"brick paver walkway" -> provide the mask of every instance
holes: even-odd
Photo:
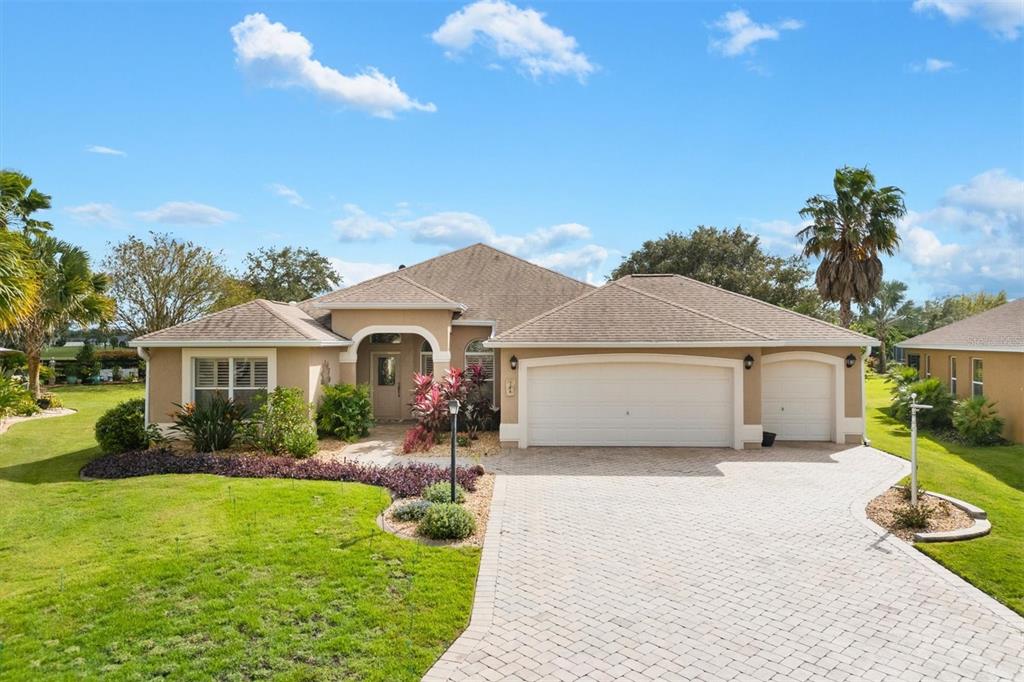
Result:
[[[783,447],[748,453],[720,450],[542,448],[510,453],[488,463],[499,471],[471,626],[426,675],[427,680],[967,680],[1024,680],[1024,620],[900,541],[884,537],[862,517],[865,501],[906,472],[906,464],[870,448]]]

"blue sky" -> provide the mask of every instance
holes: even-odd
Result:
[[[153,228],[222,250],[232,266],[256,246],[308,245],[331,257],[349,282],[480,240],[581,278],[599,282],[629,251],[667,231],[739,224],[760,234],[777,253],[792,253],[799,209],[812,193],[831,193],[831,174],[840,164],[869,165],[883,184],[897,184],[908,193],[903,252],[887,263],[887,275],[907,280],[915,297],[984,289],[1024,296],[1024,48],[1021,3],[984,0],[854,3],[508,3],[489,0],[472,4],[212,3],[2,3],[2,102],[0,106],[0,165],[24,171],[54,198],[56,233],[102,257],[109,243]]]

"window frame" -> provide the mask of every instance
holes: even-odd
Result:
[[[482,351],[470,351],[469,348],[474,344],[478,343],[482,344],[486,339],[478,338],[469,340],[464,348],[464,367],[467,368],[473,364],[483,364],[469,361],[471,356],[490,356],[491,360],[491,375],[485,379],[485,383],[490,384],[491,388],[491,393],[490,398],[492,407],[496,405],[495,384],[495,375],[497,372],[497,366],[498,358],[495,349],[488,349],[486,348]]]
[[[956,356],[951,355],[949,359],[950,381],[950,390],[954,398],[957,394],[958,386],[958,373],[957,360]]]
[[[907,367],[911,367],[915,368],[920,373],[921,361],[921,353],[907,353],[907,361],[906,363]],[[916,365],[912,363],[912,358],[916,358]]]
[[[433,361],[433,349],[428,340],[424,339],[421,345],[419,355],[419,373],[425,375],[433,375],[433,370],[434,366]],[[429,371],[425,371],[424,361],[429,359],[430,365]]]
[[[974,396],[984,395],[984,380],[983,382],[984,367],[983,358],[973,357],[971,359],[971,395]],[[981,372],[982,380],[977,380],[976,363],[981,364]]]
[[[931,354],[925,354],[924,358],[925,360],[925,378],[931,378],[932,374],[931,369]]]
[[[267,359],[267,385],[265,390],[269,393],[277,387],[277,347],[269,346],[227,346],[189,347],[181,347],[180,362],[180,404],[194,402],[195,364],[195,358],[256,358]]]
[[[195,354],[190,356],[189,361],[191,365],[190,402],[196,402],[197,391],[226,392],[229,400],[235,400],[236,390],[257,392],[261,390],[267,392],[271,390],[270,366],[271,368],[270,358],[264,355],[231,355],[219,353],[214,355]],[[197,362],[207,360],[215,362],[228,361],[228,386],[217,385],[211,386],[197,386],[198,380]],[[253,362],[250,385],[241,385],[237,384],[236,362]],[[255,363],[261,361],[267,364],[265,385],[257,385]]]

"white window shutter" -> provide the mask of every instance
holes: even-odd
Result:
[[[268,363],[267,359],[256,359],[254,362],[254,386],[261,388],[268,388]]]

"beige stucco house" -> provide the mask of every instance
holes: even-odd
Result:
[[[939,378],[958,399],[981,394],[996,403],[996,409],[1006,421],[1003,437],[1024,444],[1024,299],[1018,299],[993,309],[906,340],[896,345],[904,350],[907,364],[916,368],[922,378]]]
[[[500,440],[510,445],[608,445],[760,447],[763,430],[776,433],[779,439],[855,443],[863,440],[863,350],[876,340],[781,308],[676,275],[629,276],[596,288],[480,243],[298,304],[258,300],[132,340],[147,361],[147,421],[168,426],[175,405],[218,393],[240,399],[280,385],[300,387],[309,401],[317,402],[322,386],[337,383],[369,384],[378,421],[408,419],[413,372],[440,374],[450,367],[481,363],[487,370],[495,405],[500,408]]]

